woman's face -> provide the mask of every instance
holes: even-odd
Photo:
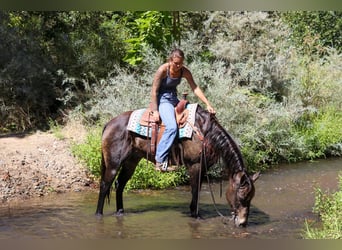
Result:
[[[173,71],[176,72],[180,70],[183,66],[183,58],[179,57],[173,57],[171,61],[171,66]]]

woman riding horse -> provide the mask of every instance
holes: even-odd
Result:
[[[190,182],[192,197],[190,205],[190,212],[192,217],[200,217],[198,206],[200,187],[207,170],[221,159],[223,166],[222,176],[228,179],[229,183],[226,192],[226,198],[231,207],[234,223],[238,226],[243,226],[247,225],[251,201],[255,193],[254,183],[260,174],[249,175],[243,161],[241,153],[238,146],[229,134],[219,123],[214,115],[203,109],[198,105],[195,117],[195,125],[203,136],[203,139],[193,135],[191,138],[178,139],[174,145],[182,149],[181,155],[182,163],[187,169],[190,177]],[[132,112],[128,111],[112,119],[105,125],[102,136],[102,151],[100,187],[96,212],[97,215],[102,215],[106,196],[109,200],[113,182],[116,178],[116,214],[120,215],[124,213],[123,200],[123,191],[127,182],[133,175],[136,167],[141,159],[145,158],[150,149],[150,139],[128,130],[127,128]]]
[[[215,111],[200,88],[196,84],[189,69],[183,65],[184,59],[184,54],[182,50],[178,49],[174,49],[169,56],[168,62],[161,65],[155,74],[152,87],[151,96],[151,108],[153,112],[153,116],[156,122],[158,122],[160,117],[165,126],[165,130],[158,144],[155,157],[156,163],[156,170],[167,171],[171,169],[168,166],[168,157],[170,149],[177,135],[177,131],[178,129],[175,116],[174,107],[178,104],[179,100],[177,96],[177,85],[180,84],[182,77],[185,78],[193,91],[207,106],[207,110],[211,113],[215,113]]]

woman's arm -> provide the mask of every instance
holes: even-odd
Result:
[[[164,76],[165,78],[166,71],[165,64],[164,64],[160,66],[154,76],[151,93],[151,100],[150,107],[153,113],[153,115],[156,121],[159,121],[158,102],[158,95],[161,81]]]
[[[187,80],[191,88],[197,97],[207,106],[207,110],[211,113],[216,113],[216,112],[207,99],[203,92],[197,84],[195,83],[191,73],[188,69],[184,67],[184,70],[183,75]]]

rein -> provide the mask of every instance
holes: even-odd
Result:
[[[207,178],[207,180],[210,192],[214,207],[217,213],[220,217],[225,218],[225,216],[221,213],[217,207],[214,195],[210,182],[209,176],[210,175],[206,174]],[[206,173],[208,172],[207,162],[206,159],[205,154],[206,156],[206,150],[205,152],[206,145],[204,141],[202,141],[202,150],[201,154],[200,165],[202,166],[204,165]],[[199,202],[197,202],[197,213],[198,211]],[[201,176],[201,170],[200,169],[199,178],[200,180]],[[200,190],[200,186],[199,184],[199,188]],[[199,168],[201,169],[203,167]],[[199,190],[198,191],[199,193]]]
[[[197,215],[199,212],[199,204],[200,192],[201,182],[202,170],[202,166],[204,165],[206,173],[208,172],[207,162],[206,159],[205,154],[206,156],[206,142],[204,137],[200,130],[195,126],[193,126],[190,122],[189,124],[193,129],[194,132],[202,143],[201,157],[200,160],[200,167],[198,177],[198,196],[196,208]],[[221,218],[226,219],[226,217],[218,210],[213,192],[208,174],[206,174],[207,178],[207,180],[213,204],[217,213]],[[222,188],[221,186],[220,193],[221,195],[222,193]]]

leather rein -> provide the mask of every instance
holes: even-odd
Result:
[[[199,209],[199,202],[200,186],[202,171],[202,166],[206,167],[205,168],[206,173],[209,173],[208,172],[208,168],[206,158],[206,139],[205,141],[203,135],[202,138],[202,146],[200,162],[200,168],[198,180],[199,181],[198,190],[198,197],[196,210],[198,215]],[[221,213],[217,207],[217,206],[211,184],[210,183],[209,175],[207,174],[206,175],[208,184],[210,192],[214,207],[216,211],[216,212],[221,218],[226,219],[226,217]],[[220,196],[222,196],[222,181],[220,184]]]

